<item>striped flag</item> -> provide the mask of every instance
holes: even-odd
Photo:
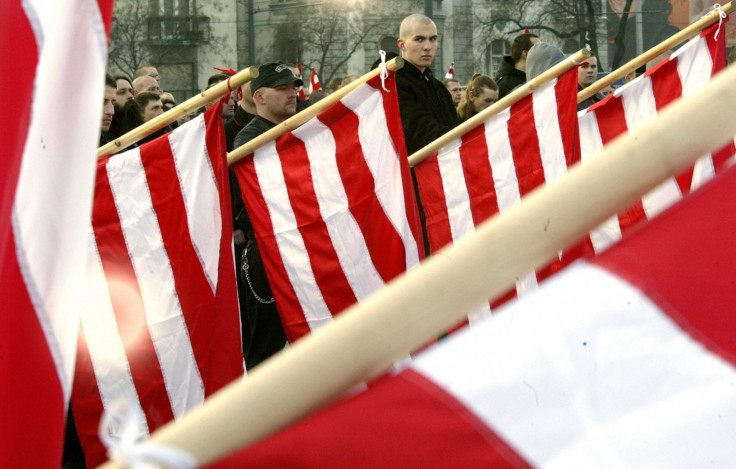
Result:
[[[407,369],[379,378],[366,392],[339,401],[262,442],[220,461],[212,467],[364,467],[636,467],[659,468],[730,467],[736,459],[736,400],[733,393],[736,380],[736,317],[733,306],[736,302],[736,245],[732,240],[736,225],[736,168],[731,168],[590,262],[580,261],[475,327],[460,332],[415,357]]]
[[[715,24],[687,43],[666,60],[640,77],[616,91],[604,100],[581,112],[579,119],[582,163],[596,154],[611,140],[630,129],[636,128],[656,115],[659,110],[677,98],[690,94],[706,84],[712,76],[726,66],[724,27],[716,40],[719,25]],[[692,188],[696,187],[722,169],[728,160],[732,160],[736,150],[732,144],[711,155],[706,155],[696,163],[695,167],[676,178],[669,179],[643,197],[641,201],[618,215],[613,217],[591,232],[592,245],[596,252],[600,252],[617,240],[637,221],[654,216],[673,203]]]
[[[4,150],[0,162],[0,293],[3,304],[0,323],[0,467],[59,467],[61,463],[66,408],[71,390],[74,365],[85,256],[84,236],[91,212],[96,147],[99,138],[107,47],[113,0],[72,0],[65,2],[37,0],[4,1],[0,22],[0,94],[4,115],[0,123],[0,138]]]
[[[303,100],[307,99],[306,98],[306,94],[305,94],[303,86],[298,87],[298,97]],[[297,63],[298,74],[297,76],[301,81],[302,79],[302,70],[301,63]]]
[[[577,136],[575,96],[577,91],[577,70],[573,69],[555,80],[549,82],[536,91],[444,147],[435,156],[417,164],[415,168],[427,221],[431,253],[473,232],[476,226],[498,212],[502,212],[517,203],[524,195],[545,182],[553,180],[566,173],[567,167],[576,160]],[[517,292],[522,293],[537,287],[537,280],[561,269],[562,261],[558,261],[536,273],[532,272],[517,283]],[[470,313],[471,321],[490,313],[490,307],[487,303]]]
[[[386,92],[378,77],[358,87],[339,102],[292,132],[264,146],[234,166],[254,229],[269,281],[288,340],[292,342],[323,324],[352,304],[362,300],[399,274],[417,265],[422,252],[420,230],[399,115],[394,78],[392,74],[386,81]]]
[[[173,132],[133,150],[109,158],[98,165],[92,220],[93,233],[87,237],[89,254],[86,270],[87,302],[81,313],[81,328],[72,407],[88,466],[95,467],[107,458],[97,433],[102,411],[110,412],[120,401],[138,417],[137,436],[144,437],[170,420],[178,418],[225,384],[244,373],[232,246],[232,229],[230,207],[224,132],[220,117],[220,104]],[[114,438],[122,434],[126,415],[112,413],[111,432]]]
[[[317,75],[316,71],[312,66],[311,71],[310,79],[309,94],[311,95],[313,91],[322,89],[321,84]]]

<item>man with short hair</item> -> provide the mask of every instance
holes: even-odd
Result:
[[[459,119],[450,93],[440,81],[435,79],[430,69],[438,48],[438,35],[435,23],[424,14],[411,14],[403,20],[400,27],[400,37],[397,42],[405,63],[396,73],[396,82],[400,113],[408,155],[412,154],[459,124]]]
[[[579,92],[591,85],[597,80],[598,65],[596,56],[592,55],[582,64],[578,68],[578,92]],[[602,93],[598,92],[578,104],[577,109],[580,110],[586,109],[593,104],[601,100],[605,97]]]
[[[151,65],[145,65],[138,68],[134,73],[134,79],[143,76],[149,76],[153,78],[157,81],[158,86],[160,86],[160,75],[157,70],[155,66]]]
[[[250,370],[285,347],[286,337],[267,278],[252,226],[244,209],[239,225],[245,227],[247,237],[244,258],[247,263],[244,276],[247,284],[245,307],[246,317],[243,321],[244,327],[247,321],[250,334],[244,330],[243,337],[251,336],[250,344],[244,348],[246,368]],[[237,148],[262,134],[296,114],[298,87],[303,85],[302,80],[296,77],[286,64],[273,62],[259,66],[259,75],[249,82],[257,114],[237,135],[233,147]]]
[[[442,81],[443,84],[451,94],[453,102],[456,106],[461,102],[462,98],[462,89],[459,81],[453,78],[444,78]]]
[[[132,83],[134,97],[143,92],[150,92],[159,95],[161,94],[161,89],[158,83],[154,78],[146,75],[135,78]]]
[[[144,123],[149,121],[163,113],[163,105],[160,97],[158,94],[150,92],[141,92],[133,99],[139,106]]]
[[[133,99],[133,88],[130,79],[126,76],[122,74],[116,74],[112,76],[116,83],[116,101],[118,106],[122,107],[129,101]]]
[[[501,64],[494,80],[499,85],[499,95],[498,99],[502,99],[518,86],[523,85],[526,81],[526,61],[527,55],[532,46],[540,41],[537,35],[530,33],[525,33],[514,38],[511,48],[511,55],[503,57]]]
[[[103,104],[101,126],[101,132],[99,142],[99,146],[102,146],[113,139],[108,134],[115,110],[116,96],[116,81],[108,74],[106,74],[105,81],[105,85],[103,99]]]

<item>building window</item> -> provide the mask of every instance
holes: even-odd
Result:
[[[501,39],[496,39],[486,48],[486,62],[489,68],[488,73],[491,76],[495,76],[498,71],[504,56],[510,55],[510,50],[511,46],[508,40]]]

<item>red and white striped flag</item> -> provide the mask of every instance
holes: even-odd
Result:
[[[0,134],[4,150],[0,165],[0,294],[3,302],[0,327],[0,467],[59,467],[61,463],[66,408],[72,386],[80,305],[84,295],[82,282],[85,259],[85,235],[91,212],[96,149],[100,132],[107,44],[112,11],[112,0],[59,2],[38,0],[5,1],[0,19],[0,99],[4,106]]]
[[[736,315],[733,308],[736,303],[736,244],[732,243],[736,225],[736,168],[732,168],[589,263],[580,261],[475,327],[456,334],[416,357],[404,371],[384,376],[359,395],[342,400],[254,446],[219,462],[219,467],[364,467],[636,467],[659,468],[730,467],[736,459],[736,399],[733,392],[736,381]]]
[[[224,135],[220,103],[180,128],[141,147],[111,157],[98,165],[92,220],[93,232],[87,239],[89,252],[86,273],[87,301],[81,313],[81,329],[72,404],[76,425],[89,467],[95,467],[106,459],[105,452],[97,433],[102,411],[110,412],[119,401],[138,417],[137,436],[142,437],[204,402],[205,397],[244,373],[232,246],[232,228]],[[112,413],[111,435],[118,438],[124,430],[126,415]]]
[[[414,166],[424,208],[431,253],[473,232],[476,226],[495,214],[511,207],[533,189],[566,173],[567,167],[576,160],[577,136],[575,95],[577,91],[577,70],[575,69],[546,84],[533,93],[441,149],[436,157],[432,157]],[[532,272],[517,283],[517,293],[522,293],[537,287],[537,278],[543,278],[560,269],[562,264],[559,260],[536,274]],[[471,313],[470,321],[490,313],[490,306],[486,304]]]
[[[320,90],[322,88],[318,77],[315,69],[312,66],[311,70],[310,81],[309,92],[310,96],[312,92],[316,90]]]
[[[445,76],[445,78],[453,79],[455,78],[454,73],[454,63],[452,63],[447,72]]]
[[[301,85],[298,89],[298,97],[303,100],[305,100],[306,99],[306,95],[304,91],[304,87],[302,86]],[[298,78],[303,81],[302,67],[300,62],[297,65],[298,73],[297,79]]]
[[[690,94],[706,84],[712,76],[726,66],[725,43],[725,25],[721,29],[721,34],[715,37],[720,25],[716,24],[704,30],[701,35],[691,40],[666,60],[634,81],[617,90],[604,100],[581,112],[579,119],[582,163],[596,154],[611,140],[630,129],[636,128],[655,116],[659,110],[677,98]],[[639,220],[654,216],[673,203],[692,188],[697,186],[723,168],[727,161],[731,160],[736,150],[733,143],[713,154],[705,156],[696,163],[695,167],[676,178],[669,179],[643,197],[641,201],[618,215],[613,217],[591,232],[592,245],[597,253],[622,237],[623,233]]]
[[[383,90],[380,78],[375,78],[357,88],[337,103],[299,128],[264,146],[234,166],[254,229],[269,281],[288,340],[292,342],[323,324],[352,304],[362,300],[396,276],[418,264],[422,255],[421,234],[398,109],[394,78],[392,74],[386,81],[388,92]]]

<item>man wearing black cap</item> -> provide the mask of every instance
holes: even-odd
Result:
[[[247,286],[245,305],[246,317],[250,334],[243,333],[244,338],[250,336],[250,344],[243,348],[248,371],[282,349],[286,343],[286,338],[257,245],[252,225],[244,209],[237,216],[237,224],[243,228],[247,238],[243,259],[243,267],[240,274]],[[233,146],[236,148],[259,136],[295,114],[297,105],[297,88],[302,85],[302,80],[294,76],[288,66],[282,63],[268,63],[259,67],[259,75],[250,82],[250,87],[258,114],[237,134]]]

